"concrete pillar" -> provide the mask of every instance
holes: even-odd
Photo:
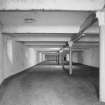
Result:
[[[56,63],[58,63],[58,57],[57,52],[55,56],[56,56]]]
[[[62,50],[60,50],[59,53],[59,64],[62,64]]]
[[[100,34],[100,73],[99,74],[100,78],[99,82],[100,80],[99,85],[99,93],[100,101],[105,102],[105,10],[103,11],[98,11],[96,14],[97,17],[99,22]]]
[[[64,62],[66,62],[66,52],[64,55]]]
[[[62,67],[64,70],[64,50],[62,53]]]
[[[3,37],[1,32],[0,34],[0,84],[1,84],[4,78],[3,77],[3,61],[4,63],[3,58]]]
[[[59,66],[59,51],[57,51],[57,63]]]
[[[68,42],[69,44],[69,75],[72,75],[72,48],[73,42],[72,41]]]

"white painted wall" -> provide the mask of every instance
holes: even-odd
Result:
[[[82,63],[82,59],[83,59],[81,55],[82,55],[82,51],[73,51],[72,54],[72,62],[81,63]],[[69,54],[67,54],[66,57],[67,57],[67,61],[69,61]]]
[[[3,78],[5,78],[9,76],[13,75],[24,70],[25,69],[30,67],[36,64],[37,64],[37,59],[36,55],[37,57],[37,52],[34,48],[30,48],[26,46],[22,45],[24,44],[20,42],[16,42],[12,37],[6,36],[4,34],[3,43],[3,61],[2,61],[4,65],[3,66]]]
[[[85,50],[84,49],[83,56],[83,64],[89,65],[90,66],[99,67],[99,48],[97,46],[96,48],[92,48]]]
[[[74,62],[78,63],[78,52],[72,52],[72,62]]]
[[[26,47],[25,50],[25,60],[24,61],[25,67],[29,67],[37,64],[38,63],[37,60],[37,52],[34,48]]]
[[[84,64],[89,66],[98,67],[99,67],[99,47],[93,47],[95,48],[84,49],[84,51],[78,51],[72,52],[72,61],[78,63]],[[69,62],[69,54],[67,54],[67,59]]]
[[[4,36],[4,53],[3,57],[4,61],[4,78],[8,77],[9,76],[17,73],[22,71],[23,69],[24,71],[24,57],[25,59],[24,50],[24,45],[21,43],[17,42],[11,38],[6,36]]]

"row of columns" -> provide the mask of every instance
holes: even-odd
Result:
[[[105,102],[105,10],[101,11],[96,12],[96,16],[98,20],[100,35],[98,36],[100,36],[99,40],[100,44],[100,56],[99,63],[100,61],[99,74],[99,95],[100,101]],[[71,40],[69,43],[68,41],[69,47],[69,75],[73,74],[72,73],[72,47],[73,43]]]

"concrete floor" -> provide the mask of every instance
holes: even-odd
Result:
[[[60,65],[52,64],[52,66],[50,62],[50,65],[46,63],[46,67],[43,62],[42,64],[40,64],[15,75],[8,78],[3,82],[0,88],[0,105],[105,105],[104,103],[100,103],[98,100],[98,69],[92,68],[86,66],[86,70],[84,66],[78,64],[74,64],[73,69],[73,75],[69,77],[66,69],[65,71],[61,69],[63,67]],[[80,67],[79,68],[79,69],[76,68]]]

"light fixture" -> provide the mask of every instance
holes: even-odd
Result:
[[[35,19],[33,18],[25,18],[24,21],[26,23],[31,23],[35,21]]]

